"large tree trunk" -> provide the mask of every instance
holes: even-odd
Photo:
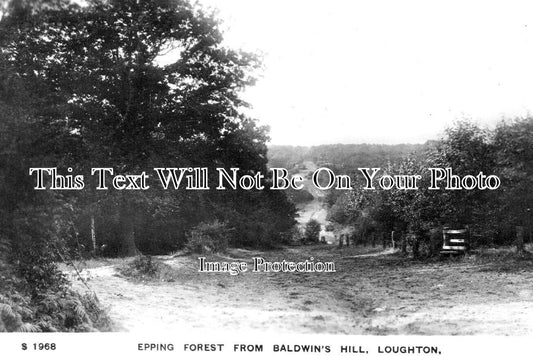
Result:
[[[413,258],[416,259],[419,257],[419,250],[420,242],[420,238],[419,236],[415,236],[412,247],[413,253]]]
[[[400,232],[401,248],[401,252],[403,253],[407,253],[407,234]]]
[[[431,256],[435,256],[438,255],[442,247],[442,230],[440,229],[432,229],[430,232],[430,238],[429,236],[430,242],[430,252]]]
[[[121,207],[120,217],[121,233],[121,249],[120,254],[124,256],[134,256],[139,253],[135,241],[134,216],[134,211],[128,203],[127,201],[124,201]]]
[[[524,239],[525,233],[524,226],[516,226],[516,238],[515,243],[518,255],[523,255],[525,252],[524,243]]]

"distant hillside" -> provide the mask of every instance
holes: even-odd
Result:
[[[307,147],[297,146],[289,146],[285,145],[281,146],[270,146],[268,151],[269,165],[273,167],[284,167],[290,169],[304,161],[313,161],[319,166],[324,166],[335,167],[339,172],[352,171],[357,168],[362,167],[380,167],[385,165],[389,162],[394,162],[409,154],[413,153],[417,155],[427,150],[434,143],[429,141],[424,144],[398,144],[394,145],[378,144],[343,144],[323,145]]]

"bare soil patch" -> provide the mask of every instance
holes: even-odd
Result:
[[[265,252],[233,249],[226,256],[209,256],[212,261],[251,261],[253,256],[260,256],[270,261],[301,261],[313,257],[317,260],[335,262],[337,273],[257,273],[247,272],[234,276],[224,273],[198,273],[198,256],[160,256],[153,259],[164,266],[163,277],[141,281],[125,277],[118,272],[118,267],[128,263],[128,259],[106,260],[82,271],[82,275],[103,304],[109,307],[111,316],[122,330],[136,331],[177,330],[219,330],[226,327],[238,331],[251,331],[289,333],[463,335],[485,334],[498,335],[533,335],[533,261],[529,259],[465,257],[467,258],[427,261],[413,261],[403,256],[376,248],[349,247],[340,250],[333,246],[322,245],[297,247]],[[75,281],[76,288],[86,288],[81,282]]]

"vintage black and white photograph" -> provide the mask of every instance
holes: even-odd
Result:
[[[533,324],[533,6],[526,2],[303,0],[0,0],[0,332],[122,332],[152,335],[162,332],[215,334],[220,332],[291,335],[470,336],[532,336]],[[338,352],[323,345],[311,352]]]

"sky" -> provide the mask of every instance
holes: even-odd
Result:
[[[510,1],[394,1],[322,0],[198,0],[204,6],[217,8],[224,23],[225,41],[229,47],[264,53],[264,67],[256,85],[247,89],[242,96],[253,106],[248,114],[270,127],[271,144],[311,145],[341,143],[421,143],[436,137],[456,119],[470,118],[484,126],[493,126],[499,119],[528,116],[533,107],[533,3]]]

